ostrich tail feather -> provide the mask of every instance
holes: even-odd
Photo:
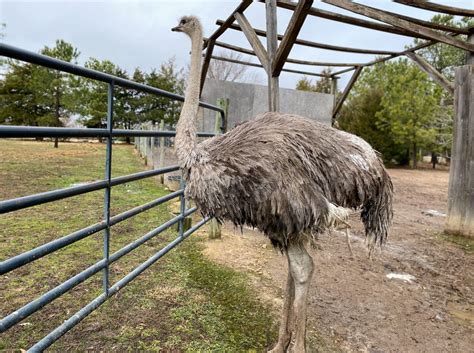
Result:
[[[373,197],[363,204],[361,215],[362,221],[365,227],[365,233],[370,253],[374,249],[376,245],[382,246],[386,240],[393,216],[392,200],[393,198],[393,185],[386,171],[384,171]]]

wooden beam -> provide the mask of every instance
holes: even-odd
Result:
[[[346,69],[332,73],[331,76],[332,77],[336,77],[344,73],[346,73],[352,71],[356,69],[356,67],[352,67],[347,69]],[[360,66],[364,66],[366,65],[362,65]]]
[[[328,50],[356,53],[362,54],[383,55],[394,55],[399,52],[393,51],[379,50],[367,49],[363,49],[326,44],[299,39],[295,39],[295,44],[306,46],[314,48],[318,48]],[[258,29],[254,29],[255,33],[259,36],[266,37],[266,32],[262,30]],[[233,24],[228,27],[231,29],[241,31],[242,29],[237,25]],[[278,39],[282,40],[284,35],[278,34]],[[217,20],[216,23],[221,24],[225,22],[222,20]]]
[[[381,51],[377,54],[384,54],[389,55],[384,57],[375,59],[371,61],[361,65],[362,66],[371,66],[376,64],[382,62],[401,56],[405,55],[409,52],[414,52],[421,49],[431,46],[438,42],[430,40],[413,47],[407,49],[403,51],[397,52],[389,52]],[[219,42],[221,44],[231,47],[229,49],[252,55],[254,54],[253,51],[246,49]],[[317,47],[321,43],[316,43],[297,39],[295,43],[309,46],[313,47]],[[352,68],[346,69],[336,72],[332,73],[331,76],[336,76],[356,69],[353,66]],[[340,47],[334,48],[326,48],[326,45],[323,45],[323,49],[346,51],[351,48]],[[258,29],[255,29],[256,34],[260,36],[266,36],[266,32]],[[241,31],[240,27],[237,25],[232,25],[228,28]],[[459,35],[454,33],[449,35],[453,37]],[[350,52],[356,52],[360,49],[356,49]],[[292,59],[288,59],[287,62],[291,62]],[[223,22],[221,19],[216,22]],[[283,36],[279,35],[279,39]]]
[[[295,59],[287,59],[287,61],[285,62],[303,65],[317,66],[332,67],[347,67],[362,66],[365,64],[361,63],[343,63],[323,62],[311,61]]]
[[[379,63],[384,62],[397,57],[405,55],[410,52],[415,52],[418,50],[437,44],[437,41],[430,40],[420,44],[413,47],[408,48],[403,51],[399,52],[395,55],[379,58],[373,60],[365,64],[364,66],[371,66]],[[458,36],[458,34],[452,33],[448,35],[452,37]],[[467,55],[470,52],[466,52]]]
[[[217,40],[228,28],[234,21],[235,17],[234,18],[235,13],[241,13],[243,12],[252,4],[253,0],[242,0],[240,4],[237,7],[231,14],[219,27],[210,37],[214,40]],[[204,50],[207,46],[207,42],[205,42],[203,46]]]
[[[437,42],[432,40],[431,40],[420,44],[413,47],[411,47],[403,51],[399,52],[395,55],[379,58],[373,60],[365,64],[365,66],[370,66],[392,59],[401,56],[405,55],[410,52],[414,52],[421,49],[437,44]],[[458,34],[452,33],[448,35],[453,37],[458,36]]]
[[[229,62],[253,67],[262,68],[264,67],[260,64],[249,62],[232,59],[213,55],[211,58],[217,60]],[[318,73],[303,71],[288,69],[282,69],[282,72],[294,73],[306,75],[310,76],[323,77],[327,77],[327,75],[322,74]]]
[[[437,44],[437,41],[430,40],[415,46],[407,49],[403,51],[397,52],[380,52],[380,54],[387,54],[388,56],[378,58],[364,64],[364,66],[371,66],[376,64],[382,62],[404,55],[409,52],[414,52],[421,49]],[[317,47],[321,43],[316,43],[297,39],[295,42],[297,44],[305,45],[313,47]],[[334,76],[356,69],[352,68],[350,69],[346,69],[339,72],[335,72],[330,76]],[[266,36],[266,32],[255,28],[257,35],[262,36]],[[237,25],[232,25],[228,28],[241,31],[240,27]],[[455,32],[448,35],[454,37],[459,36]],[[340,51],[348,51],[349,48],[339,47],[340,48],[345,48]],[[335,50],[339,49],[325,48],[323,49]],[[218,20],[216,23],[223,22],[222,20]],[[468,29],[473,31],[473,28]],[[358,52],[356,51],[350,51],[353,52]]]
[[[285,69],[282,69],[282,72],[292,73],[306,75],[319,77],[323,77],[325,78],[329,76],[324,74],[318,73],[308,72],[299,70],[287,69],[283,68]]]
[[[327,19],[367,28],[380,31],[407,36],[413,36],[413,34],[407,31],[399,29],[390,25],[382,24],[352,17],[312,7],[308,12],[308,14],[313,16]],[[431,28],[459,34],[468,34],[468,28],[459,28],[422,20],[407,16],[402,15],[398,15],[399,17],[424,26]],[[295,10],[296,6],[294,2],[287,0],[281,0],[276,2],[278,6],[289,10]],[[397,15],[397,14],[387,11],[388,14]],[[422,36],[420,38],[427,38]],[[262,3],[264,0],[260,0]]]
[[[474,53],[472,52],[467,52],[466,55],[466,65],[474,65]],[[470,33],[468,37],[467,40],[467,41],[473,44],[474,44],[474,26],[473,26],[469,28]]]
[[[339,63],[325,62],[309,61],[289,58],[285,62],[290,63],[305,65],[316,66],[342,67],[351,66],[349,67],[358,66],[362,66],[362,63]],[[215,41],[215,45],[220,47],[238,52],[250,55],[255,55],[254,51],[244,48],[219,41]]]
[[[409,21],[400,18],[399,16],[389,15],[385,11],[363,5],[347,0],[323,0],[321,1],[344,9],[350,11],[390,24],[396,27],[404,29],[413,33],[414,34],[421,34],[431,39],[470,51],[474,51],[474,45],[453,38]]]
[[[421,20],[416,18],[403,15],[387,11],[386,12],[386,13],[391,15],[400,17],[400,18],[428,28],[439,30],[452,33],[461,34],[466,34],[466,36],[469,32],[468,28],[462,28],[450,26],[442,24],[429,21]]]
[[[336,121],[336,116],[341,108],[343,104],[354,84],[358,78],[361,72],[363,67],[359,66],[360,67],[357,67],[350,80],[344,90],[340,98],[337,102],[332,114],[332,122],[334,123],[335,119]]]
[[[266,51],[246,17],[240,13],[235,13],[234,15],[242,30],[257,56],[260,62],[267,72],[272,72],[269,64],[269,59]]]
[[[274,77],[278,76],[281,71],[297,37],[303,25],[307,15],[308,10],[313,5],[313,0],[299,0],[298,4],[297,4],[289,23],[285,31],[285,33],[276,53],[274,61],[272,63],[272,76]],[[275,38],[277,35],[275,32]],[[276,7],[276,1],[275,4]]]
[[[470,9],[459,8],[450,6],[433,3],[429,1],[423,0],[394,0],[394,2],[410,6],[415,7],[426,10],[438,12],[459,16],[474,16],[474,10]]]
[[[255,56],[256,55],[254,51],[250,49],[249,49],[234,45],[219,41],[216,41],[215,44],[216,46],[234,51],[246,54]]]
[[[267,51],[269,59],[269,70],[267,70],[267,77],[268,87],[267,85],[269,111],[278,112],[279,110],[279,75],[272,75],[272,68],[278,48],[277,19],[277,11],[276,0],[266,0],[265,4],[266,22],[266,29],[268,34],[267,39]]]
[[[309,15],[339,22],[370,29],[394,34],[413,37],[413,34],[407,31],[385,24],[367,20],[365,19],[361,19],[341,14],[312,7],[308,12]],[[290,10],[294,10],[296,5],[293,1],[285,0],[278,0],[277,3],[279,7],[284,8]],[[424,39],[428,39],[420,34],[418,37]],[[262,2],[265,0],[260,0],[258,1]]]
[[[206,52],[202,66],[201,74],[200,89],[200,94],[202,94],[203,88],[206,78],[210,62],[214,47],[215,43],[215,39],[210,39],[207,47]]]
[[[261,64],[244,61],[218,56],[214,55],[211,58],[214,60],[216,60],[228,62],[243,65],[260,68],[264,68],[263,67]]]
[[[413,52],[409,52],[405,55],[408,57],[423,71],[427,73],[433,80],[437,82],[447,91],[452,94],[454,94],[454,84],[447,79],[422,57],[417,54]]]

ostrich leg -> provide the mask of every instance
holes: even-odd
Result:
[[[287,282],[286,287],[285,300],[282,312],[282,316],[279,331],[279,336],[278,341],[275,347],[267,353],[284,353],[286,350],[289,344],[291,336],[291,332],[288,326],[290,321],[292,320],[290,316],[291,315],[295,292],[294,281],[292,277],[290,269],[289,260],[288,261],[288,271]]]
[[[352,248],[350,239],[349,228],[346,228],[345,230],[346,236],[346,240],[350,254],[353,257],[354,256]]]
[[[303,244],[290,244],[287,251],[287,254],[289,262],[289,269],[294,282],[294,299],[291,311],[289,329],[291,333],[291,340],[288,352],[302,353],[306,352],[305,335],[306,337],[306,313],[307,299],[310,283],[314,268],[313,262],[311,257],[308,253]]]

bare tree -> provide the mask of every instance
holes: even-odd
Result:
[[[213,59],[210,63],[207,75],[208,78],[224,81],[255,83],[261,81],[258,73],[251,70],[248,66],[220,60]],[[216,55],[227,59],[249,62],[249,60],[245,60],[242,54],[231,51],[220,51]]]

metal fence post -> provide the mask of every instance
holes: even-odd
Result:
[[[192,221],[192,217],[186,217],[186,200],[183,192],[180,196],[180,216],[181,216],[180,220],[178,224],[178,233],[181,238],[187,230],[191,228]],[[180,189],[184,190],[186,185],[183,176],[181,176],[180,185]]]
[[[113,111],[114,89],[114,82],[112,81],[108,86],[107,111],[107,128],[109,135],[107,138],[105,168],[105,179],[107,183],[104,194],[104,219],[106,223],[106,228],[104,229],[103,242],[103,255],[105,262],[105,266],[103,270],[103,289],[106,296],[109,294],[109,253],[110,231],[110,213],[111,191],[111,177],[112,155],[112,141],[113,119]]]
[[[159,147],[160,151],[159,156],[159,168],[161,168],[164,166],[165,146],[165,138],[164,136],[159,138]],[[159,128],[160,131],[164,131],[164,119],[161,119],[160,123]],[[165,179],[165,175],[163,174],[161,175],[160,176],[160,183],[163,184],[164,184]]]

